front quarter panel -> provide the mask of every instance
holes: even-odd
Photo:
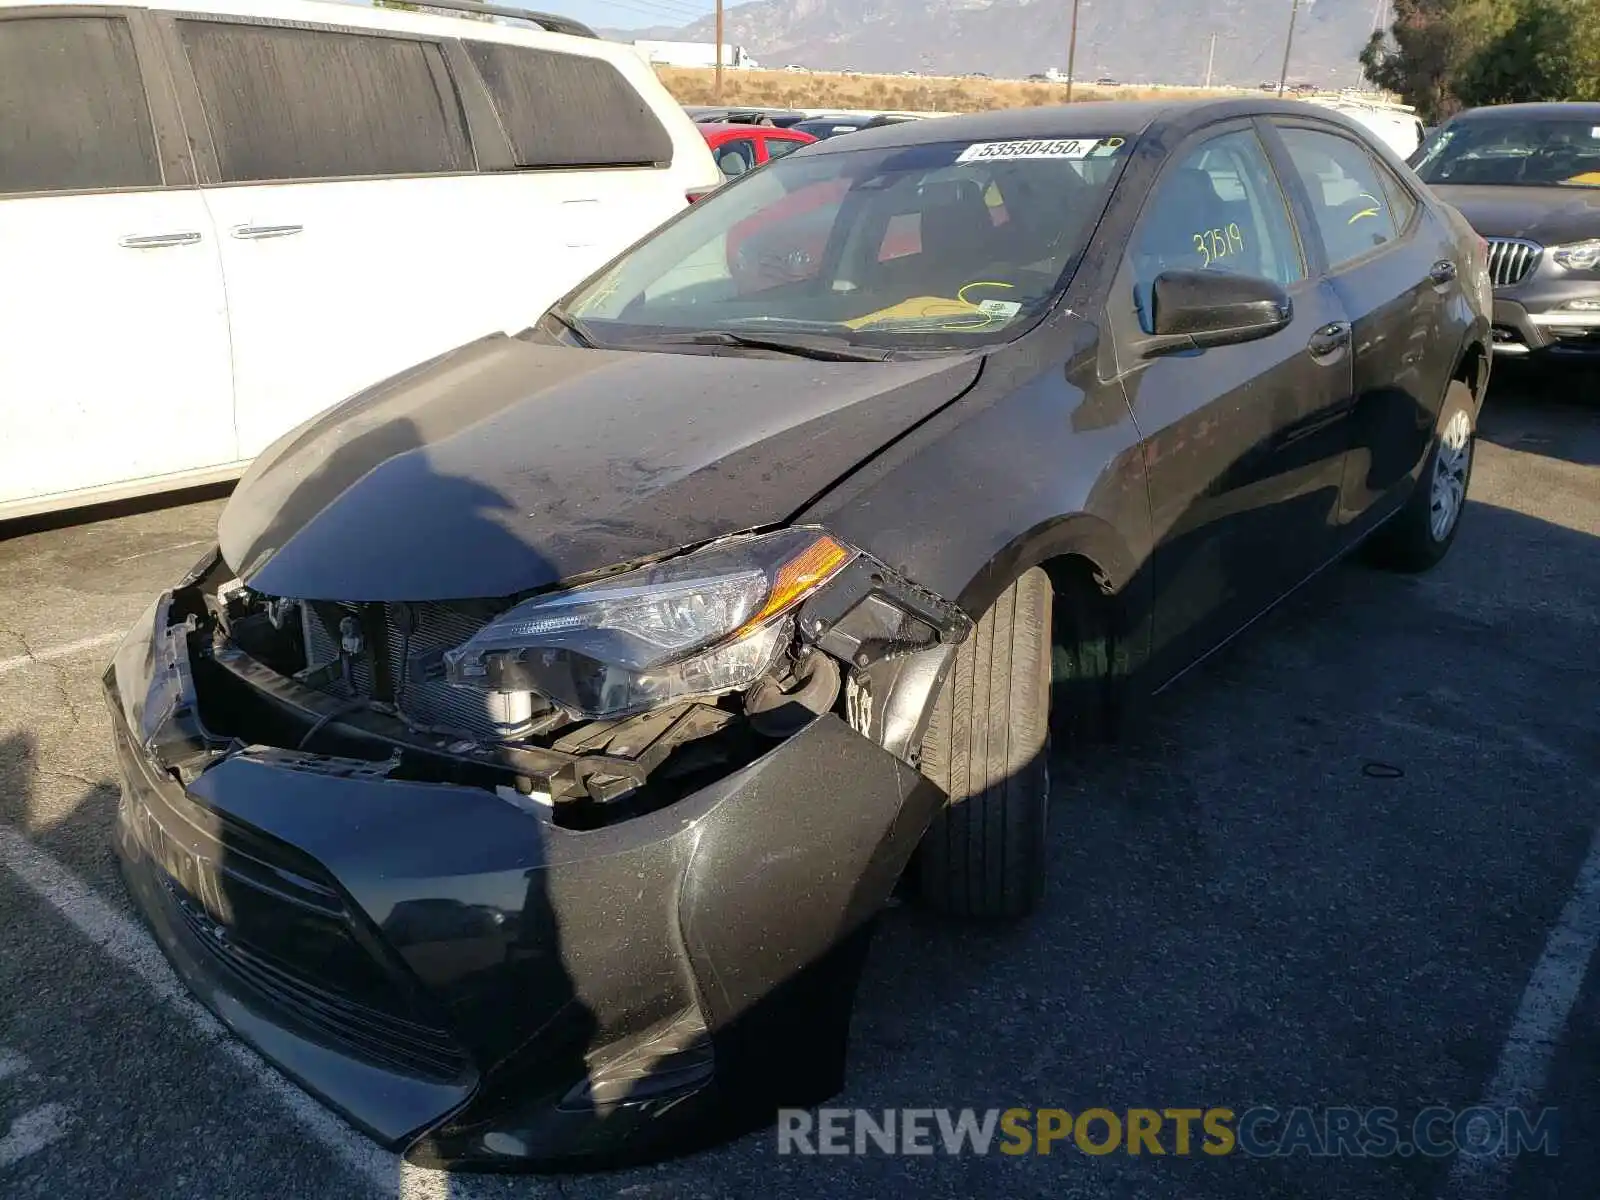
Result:
[[[821,524],[921,585],[957,602],[976,618],[1025,569],[1061,555],[1080,554],[1095,566],[1105,588],[1131,604],[1124,611],[1147,612],[1137,593],[1148,583],[1140,569],[1149,554],[1148,498],[1138,434],[1119,385],[1100,381],[1097,368],[1098,330],[1064,310],[1033,334],[991,356],[970,395],[932,418],[815,503],[799,520]]]

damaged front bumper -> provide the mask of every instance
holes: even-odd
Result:
[[[595,828],[571,829],[514,788],[434,780],[402,763],[305,753],[209,730],[196,695],[216,664],[202,661],[181,589],[160,599],[119,652],[105,682],[124,785],[116,838],[130,892],[188,987],[234,1031],[353,1124],[422,1164],[478,1169],[562,1169],[643,1161],[690,1150],[767,1123],[778,1106],[815,1104],[840,1088],[851,1005],[871,925],[944,795],[912,767],[829,712],[729,774],[652,810]],[[918,690],[938,685],[925,668]]]

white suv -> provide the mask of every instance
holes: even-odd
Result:
[[[0,1],[0,488],[0,519],[233,477],[276,436],[367,385],[487,332],[525,329],[558,296],[721,179],[701,134],[630,47],[600,40],[566,19],[447,0],[440,7],[519,16],[521,25],[316,0],[196,0],[180,5]]]

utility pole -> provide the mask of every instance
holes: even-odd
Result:
[[[1208,89],[1212,86],[1215,53],[1218,35],[1213,33],[1210,39],[1210,48],[1204,86]]]
[[[1073,92],[1076,50],[1078,33],[1080,0],[1073,0],[1066,85],[1066,103],[1071,103]]]
[[[717,104],[722,104],[722,0],[717,0],[717,100]],[[1294,0],[1294,3],[1299,3],[1299,0]]]
[[[1301,0],[1293,0],[1293,4],[1284,55],[1278,90],[1278,95],[1281,99],[1285,93],[1287,76],[1290,64],[1294,34]]]

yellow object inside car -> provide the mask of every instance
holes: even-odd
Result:
[[[854,330],[881,324],[892,324],[903,327],[909,324],[925,324],[930,328],[986,328],[1001,325],[1013,314],[991,311],[964,300],[924,296],[911,298],[843,323]]]

